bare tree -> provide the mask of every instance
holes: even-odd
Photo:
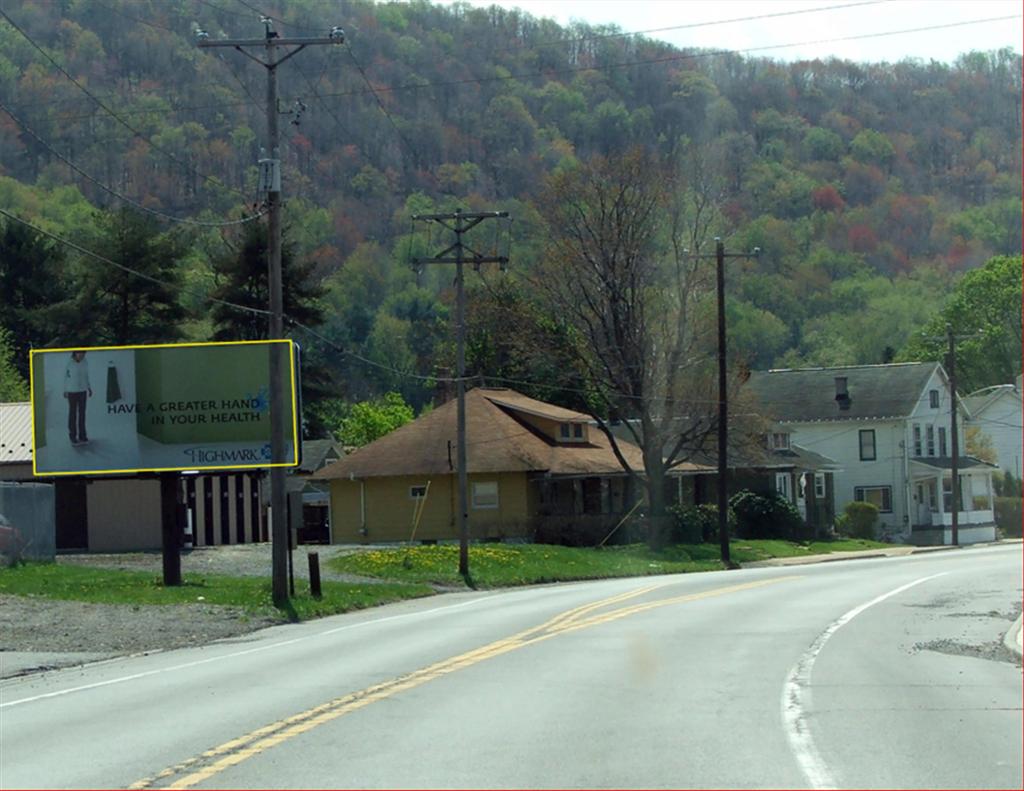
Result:
[[[652,545],[659,546],[665,541],[665,473],[701,450],[716,427],[717,395],[714,373],[714,267],[695,255],[716,212],[709,174],[688,168],[699,179],[689,186],[682,183],[676,169],[639,148],[615,158],[599,157],[551,177],[542,202],[550,242],[545,261],[533,278],[535,288],[549,310],[570,328],[573,358],[592,391],[591,412],[611,442],[620,463],[629,471],[609,424],[621,419],[643,454],[644,471],[630,470],[642,476],[647,489]]]

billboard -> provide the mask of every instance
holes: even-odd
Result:
[[[288,340],[32,350],[30,354],[34,474],[41,476],[257,468],[298,465],[299,441],[297,346]],[[280,459],[272,457],[269,389],[271,355],[281,355],[283,376],[279,402],[283,405],[285,429],[284,452]]]

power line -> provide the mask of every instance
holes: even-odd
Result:
[[[757,21],[765,19],[792,16],[878,4],[893,1],[891,0],[862,0],[858,2],[812,8],[762,14],[669,26],[633,31],[624,31],[556,39],[546,42],[536,42],[529,45],[531,49],[592,41],[641,36],[649,34],[745,22]]]
[[[29,228],[54,241],[89,257],[158,285],[176,289],[204,301],[223,305],[236,310],[256,315],[269,316],[271,311],[240,304],[198,292],[144,273],[35,225],[0,207],[0,215]],[[285,314],[284,319],[291,325],[307,333],[343,356],[408,379],[432,383],[458,383],[458,377],[434,375],[423,375],[401,370],[371,359],[345,348],[316,330]],[[553,387],[551,383],[517,379],[506,377],[482,375],[485,382],[497,382],[538,387]],[[555,385],[558,390],[583,395],[591,394],[591,390]],[[637,400],[642,397],[623,393],[607,392],[607,395],[629,400]],[[710,405],[717,404],[717,400],[691,399],[686,403]],[[463,378],[468,382],[480,379],[481,375],[470,375]],[[847,433],[857,429],[843,429],[840,433]]]
[[[588,71],[609,71],[615,69],[727,56],[783,49],[796,47],[835,43],[931,31],[1021,18],[1022,14],[1017,14],[944,24],[831,38],[752,47],[738,50],[711,50],[609,64],[580,66],[479,78],[471,78],[376,88],[377,93],[392,93],[431,88],[492,83],[577,73]],[[321,95],[325,98],[336,98],[361,95],[369,91],[354,90]]]
[[[243,217],[239,220],[227,221],[203,221],[177,217],[146,206],[126,196],[102,182],[81,168],[75,163],[54,148],[5,105],[0,100],[0,108],[21,127],[23,131],[27,133],[41,145],[75,172],[104,191],[141,211],[171,222],[204,227],[226,227],[244,224],[260,218],[267,212],[263,211],[256,214]]]
[[[238,310],[254,314],[269,315],[269,311],[242,305],[208,295],[200,294],[183,287],[179,284],[173,284],[142,272],[131,267],[113,260],[20,218],[0,207],[0,214],[11,220],[29,228],[46,237],[92,258],[113,266],[124,272],[131,274],[158,285],[179,290],[194,296]]]
[[[380,110],[385,116],[396,133],[409,154],[415,159],[417,156],[415,149],[398,126],[396,122],[385,106],[379,94],[371,82],[366,72],[356,57],[347,41],[345,41],[345,48],[362,78],[373,95]]]
[[[148,142],[150,146],[178,164],[183,166],[206,181],[215,183],[219,186],[228,186],[216,178],[203,174],[171,153],[147,139],[145,135],[126,121],[118,114],[92,93],[52,57],[42,46],[37,43],[21,28],[16,24],[4,10],[0,7],[0,14],[25,40],[45,57],[54,67],[100,107],[112,117],[128,129],[136,136]],[[230,187],[226,187],[238,194],[246,197],[240,190]]]

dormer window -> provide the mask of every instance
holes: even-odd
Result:
[[[768,435],[768,440],[769,448],[775,450],[786,450],[790,448],[790,434],[786,432],[773,432]]]
[[[583,442],[587,439],[583,423],[573,422],[559,423],[559,437],[562,442]]]

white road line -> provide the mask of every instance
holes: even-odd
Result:
[[[486,595],[475,599],[419,612],[407,613],[350,624],[283,641],[163,668],[138,673],[6,702],[0,703],[0,710],[28,703],[122,683],[156,675],[184,670],[211,663],[232,659],[342,632],[413,617],[420,617],[432,614],[461,608],[494,598]]]
[[[835,621],[820,634],[789,673],[783,688],[782,705],[782,716],[791,751],[812,789],[836,789],[837,785],[814,743],[807,719],[807,714],[810,707],[810,678],[815,661],[829,639],[841,628],[867,609],[887,599],[920,584],[944,575],[950,572],[941,572],[914,581],[896,588],[848,611]]]

